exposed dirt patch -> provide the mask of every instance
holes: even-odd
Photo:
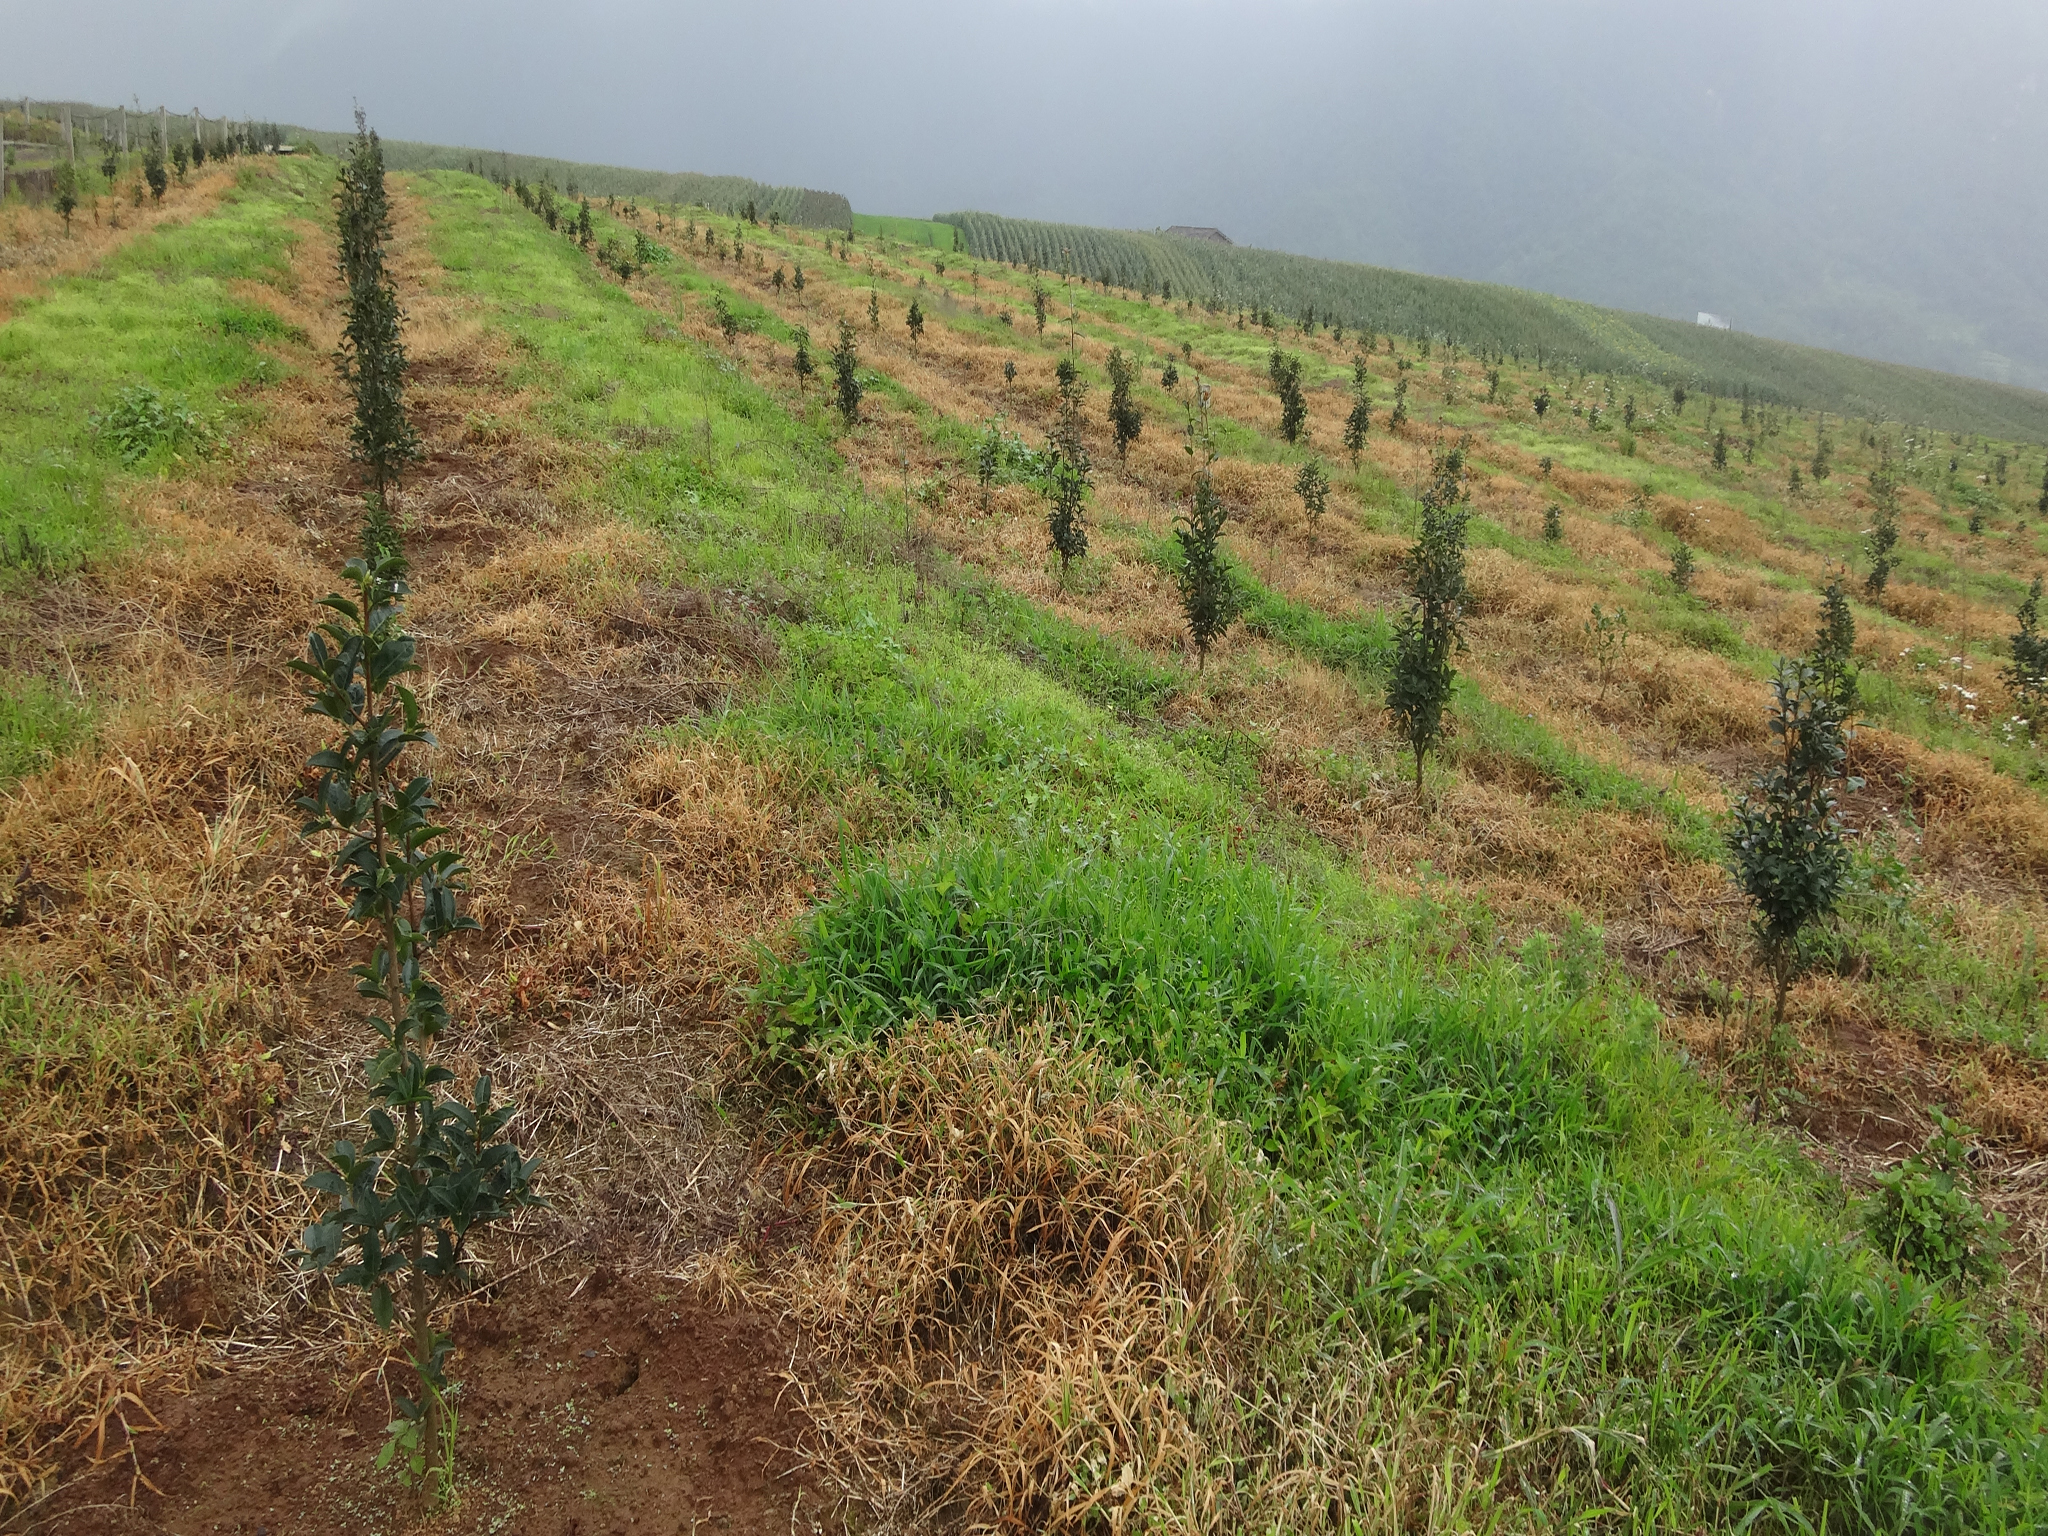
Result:
[[[391,1413],[374,1362],[282,1359],[212,1379],[191,1394],[159,1404],[162,1429],[107,1443],[105,1464],[72,1481],[36,1527],[48,1536],[221,1532],[348,1536],[410,1528],[450,1536],[512,1531],[539,1536],[605,1536],[645,1532],[809,1532],[827,1511],[815,1480],[789,1453],[801,1424],[779,1390],[790,1347],[773,1322],[757,1314],[724,1314],[682,1285],[585,1272],[470,1311],[456,1326],[455,1375],[463,1382],[460,1498],[453,1509],[422,1521],[406,1491],[372,1465]]]

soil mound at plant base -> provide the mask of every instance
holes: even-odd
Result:
[[[267,1362],[208,1380],[189,1395],[155,1403],[163,1427],[117,1447],[110,1436],[103,1465],[67,1468],[73,1478],[35,1529],[49,1536],[133,1536],[210,1531],[345,1536],[419,1528],[447,1536],[494,1532],[565,1536],[708,1530],[737,1533],[807,1531],[827,1510],[816,1484],[781,1448],[795,1441],[799,1424],[777,1392],[790,1349],[765,1317],[722,1312],[677,1282],[610,1277],[598,1274],[522,1290],[495,1305],[472,1308],[455,1327],[462,1422],[460,1496],[454,1508],[425,1521],[394,1477],[372,1466],[392,1412],[375,1370],[334,1360]],[[392,1368],[391,1387],[402,1391],[407,1372]]]

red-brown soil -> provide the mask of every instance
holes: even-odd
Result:
[[[600,1272],[529,1289],[461,1318],[451,1374],[461,1381],[460,1489],[453,1508],[429,1513],[373,1462],[391,1412],[374,1366],[328,1358],[276,1361],[209,1379],[191,1394],[154,1403],[163,1428],[137,1435],[133,1457],[110,1439],[102,1466],[80,1460],[59,1493],[28,1519],[37,1536],[259,1536],[398,1536],[622,1536],[646,1533],[810,1533],[823,1526],[828,1503],[788,1451],[800,1422],[779,1391],[790,1348],[770,1319],[719,1310],[682,1285]],[[388,1372],[392,1390],[403,1390],[407,1372],[396,1364]]]

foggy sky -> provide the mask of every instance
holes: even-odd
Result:
[[[844,192],[859,210],[923,215],[964,208],[1123,227],[1215,223],[1240,242],[1498,281],[1689,319],[1701,308],[1726,314],[1741,329],[2048,387],[2048,4],[1993,0],[1963,6],[1878,0],[1735,0],[1731,3],[1269,0],[830,4],[812,0],[708,4],[274,0],[112,0],[90,5],[0,0],[0,94],[64,96],[344,127],[357,100],[385,135],[663,169],[732,173]]]

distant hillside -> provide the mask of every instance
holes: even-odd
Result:
[[[725,211],[735,211],[751,198],[763,216],[775,211],[790,223],[811,227],[847,228],[853,216],[849,200],[842,194],[805,188],[773,186],[744,177],[641,170],[474,148],[384,139],[386,164],[395,171],[468,169],[473,164],[486,171],[533,180],[550,179],[558,188],[573,185],[583,193],[630,196],[651,201],[705,205]],[[348,133],[291,126],[288,131],[294,143],[311,143],[330,155],[347,142]]]
[[[1023,220],[970,211],[936,216],[960,230],[962,244],[984,259],[1030,263],[1058,272],[1068,260],[1083,276],[1131,288],[1169,284],[1175,297],[1272,308],[1291,322],[1312,307],[1319,318],[1413,336],[1441,337],[1466,347],[1558,361],[1591,371],[1635,373],[1666,386],[1682,382],[1730,397],[1740,394],[1833,413],[2048,443],[2048,393],[1561,299],[1517,288],[1163,235]]]

